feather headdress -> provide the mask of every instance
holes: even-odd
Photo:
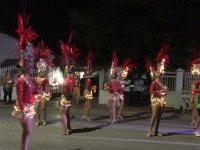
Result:
[[[87,57],[86,71],[86,74],[91,74],[92,70],[92,63],[94,56],[93,57],[93,53],[90,49]]]
[[[52,52],[50,48],[46,47],[43,41],[42,41],[38,44],[37,49],[34,54],[35,56],[35,58],[37,62],[36,66],[39,72],[41,71],[45,71],[48,66],[52,65],[52,62],[50,57]]]
[[[129,74],[133,71],[134,68],[136,68],[136,65],[132,59],[128,58],[126,59],[125,59],[122,65],[122,69],[121,76],[124,78],[126,78],[128,75]]]
[[[24,50],[26,47],[27,43],[31,43],[32,40],[36,39],[37,35],[38,36],[33,30],[32,32],[32,28],[30,25],[30,27],[28,26],[29,22],[29,15],[27,18],[24,14],[24,18],[21,17],[23,16],[19,14],[18,17],[18,29],[16,31],[18,34],[18,46],[19,46],[18,50]]]
[[[113,52],[112,59],[111,68],[110,72],[110,76],[115,76],[117,74],[118,64],[118,59],[117,55],[116,50]]]
[[[78,49],[71,45],[71,43],[72,37],[74,32],[72,31],[69,36],[68,42],[66,42],[66,43],[60,40],[60,48],[62,53],[61,60],[62,64],[66,65],[67,69],[68,67],[67,71],[70,72],[72,68],[75,64],[75,61],[81,54],[79,50],[80,49]]]
[[[16,31],[18,34],[18,46],[17,50],[20,54],[20,60],[19,64],[21,67],[25,65],[25,63],[27,63],[31,64],[30,67],[32,67],[34,66],[33,63],[34,58],[33,47],[31,43],[37,36],[37,34],[33,31],[31,25],[30,27],[28,26],[29,22],[29,15],[27,18],[24,14],[24,19],[19,13],[18,18],[18,29]]]
[[[94,56],[93,57],[93,53],[90,49],[87,57],[86,72],[86,77],[85,81],[84,88],[89,90],[91,85],[91,82],[90,75],[92,72],[92,63]]]
[[[193,54],[191,62],[191,66],[190,71],[192,75],[198,75],[199,77],[200,73],[200,49],[199,49],[195,50],[195,52]]]
[[[165,69],[166,64],[168,63],[169,59],[167,52],[169,47],[168,43],[164,42],[162,45],[161,49],[157,55],[156,59],[157,63],[157,67],[155,68],[153,64],[152,64],[150,60],[146,60],[146,66],[148,71],[150,71],[150,74],[152,78],[157,77],[161,74],[163,74]]]

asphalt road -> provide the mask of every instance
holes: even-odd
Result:
[[[190,124],[190,112],[183,113],[167,108],[165,109],[160,126],[160,132],[164,135],[161,137],[152,137],[148,139],[145,137],[148,127],[151,114],[150,107],[126,107],[124,113],[124,119],[119,121],[115,124],[112,125],[108,124],[109,114],[106,106],[102,105],[94,104],[91,112],[93,121],[91,122],[84,122],[81,118],[83,103],[71,107],[71,115],[72,117],[71,122],[73,130],[71,135],[61,135],[62,130],[62,126],[60,122],[59,109],[56,101],[49,102],[48,111],[48,126],[33,126],[33,133],[30,141],[29,150],[148,150],[196,150],[200,150],[200,138],[193,135],[194,129]],[[11,116],[12,106],[14,105],[4,105],[0,102],[0,150],[20,150],[21,127],[17,119]]]

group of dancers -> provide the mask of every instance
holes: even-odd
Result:
[[[47,103],[51,98],[52,94],[47,75],[48,71],[48,67],[52,65],[51,55],[51,51],[48,47],[47,48],[42,40],[37,46],[33,46],[33,42],[38,36],[32,29],[29,25],[29,17],[19,14],[18,17],[18,27],[17,31],[18,35],[18,46],[17,51],[18,51],[20,60],[18,65],[20,68],[21,73],[17,76],[16,81],[16,87],[17,99],[12,112],[13,116],[19,119],[21,125],[23,130],[21,140],[21,150],[28,150],[29,141],[34,123],[34,120],[36,126],[42,125],[45,126],[47,125]],[[62,84],[60,85],[62,94],[59,102],[60,114],[63,127],[62,135],[69,135],[72,129],[70,123],[70,108],[72,104],[77,103],[79,98],[80,92],[80,86],[79,73],[74,71],[76,59],[80,56],[80,51],[71,45],[70,41],[66,42],[60,41],[60,47],[62,54],[61,58],[64,68],[65,78]],[[91,121],[90,116],[91,102],[93,98],[93,94],[96,90],[97,86],[92,84],[91,80],[92,66],[93,54],[90,50],[87,58],[86,71],[86,77],[84,89],[84,94],[85,104],[82,119],[87,121]],[[37,70],[36,77],[32,77],[33,70]]]
[[[41,41],[36,48],[32,44],[33,42],[38,36],[29,25],[28,17],[20,15],[18,15],[18,27],[17,32],[19,37],[18,42],[19,47],[17,49],[20,55],[19,65],[21,72],[16,79],[16,87],[17,99],[12,115],[19,119],[21,125],[23,130],[21,140],[21,150],[28,150],[28,146],[34,122],[35,120],[35,125],[47,125],[47,113],[46,106],[51,97],[51,90],[47,76],[48,68],[52,64],[50,56],[51,50],[42,43]],[[80,81],[78,81],[78,73],[74,71],[76,60],[80,55],[80,51],[71,45],[70,41],[66,42],[60,41],[60,47],[62,54],[61,61],[64,67],[65,73],[65,77],[64,82],[60,85],[62,93],[59,103],[60,109],[60,115],[63,127],[63,135],[68,135],[73,131],[70,122],[70,109],[71,105],[78,102],[78,97],[75,96],[74,91],[76,91],[80,96],[80,90],[75,88],[80,86]],[[163,136],[159,132],[159,126],[165,103],[165,96],[167,92],[167,88],[162,81],[162,76],[166,65],[169,59],[167,54],[168,44],[164,43],[156,58],[157,64],[150,63],[152,62],[147,60],[147,68],[150,73],[152,80],[150,87],[151,100],[152,114],[148,131],[146,137],[149,138],[152,136]],[[119,66],[118,63],[118,59],[116,51],[114,51],[112,59],[108,82],[104,86],[108,91],[108,100],[107,105],[110,115],[110,124],[114,124],[119,119],[123,119],[124,97],[123,90],[126,85],[125,80],[136,66],[136,65],[132,59],[128,58]],[[85,102],[82,119],[86,121],[92,121],[90,115],[91,104],[93,97],[93,93],[96,93],[97,86],[92,84],[91,80],[93,55],[92,51],[89,51],[86,66],[86,74],[84,90],[83,94]],[[200,98],[199,96],[200,90],[198,90],[200,80],[193,82],[191,91],[193,104],[194,108],[196,108],[194,103]],[[194,61],[192,70],[192,74],[199,76],[200,72],[200,61]],[[197,128],[195,135],[200,135],[200,133],[198,129],[200,125],[200,116],[198,119],[193,121],[195,122]],[[31,76],[33,69],[37,69],[37,76],[33,77]],[[200,115],[200,108],[197,108],[197,114]],[[154,133],[152,132],[154,125],[155,127]],[[42,113],[39,113],[41,109]]]

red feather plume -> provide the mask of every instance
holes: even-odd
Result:
[[[158,54],[156,59],[157,61],[157,63],[161,63],[161,62],[164,58],[166,63],[167,61],[168,63],[169,59],[167,52],[169,47],[169,46],[167,42],[164,42],[162,45],[161,49]]]
[[[126,59],[125,60],[122,65],[123,70],[124,69],[128,68],[129,71],[127,72],[130,73],[132,72],[135,67],[136,69],[136,65],[132,59],[128,58]]]
[[[118,67],[118,59],[116,51],[116,49],[113,53],[112,60],[112,64],[114,68],[117,67]]]
[[[29,15],[27,18],[24,14],[24,21],[23,18],[19,13],[18,15],[18,29],[15,31],[18,33],[19,49],[20,50],[24,50],[26,46],[27,42],[31,42],[33,40],[38,36],[33,30],[32,32],[32,27],[30,27],[32,26],[28,27],[29,19]]]
[[[42,41],[38,44],[37,49],[34,54],[35,56],[36,61],[38,61],[40,59],[44,59],[44,60],[48,65],[52,65],[52,62],[50,57],[52,52],[50,48],[46,47],[43,41]]]
[[[62,41],[60,41],[60,46],[62,54],[61,59],[62,63],[64,64],[66,59],[74,61],[80,56],[80,51],[74,47],[72,47],[69,43],[65,43]]]
[[[91,73],[92,65],[93,57],[94,59],[93,53],[90,49],[87,57],[87,59],[86,72],[89,73]]]

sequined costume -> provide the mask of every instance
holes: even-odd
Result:
[[[47,77],[42,78],[40,77],[36,77],[35,80],[35,93],[34,97],[37,102],[46,101],[48,101],[50,98],[50,89],[48,79]]]
[[[18,118],[22,128],[21,141],[21,150],[28,150],[29,143],[30,137],[32,133],[33,124],[35,112],[34,105],[34,91],[35,85],[34,81],[31,76],[32,72],[33,74],[33,69],[35,65],[34,62],[34,49],[32,43],[32,41],[36,39],[38,35],[33,31],[31,26],[29,26],[29,15],[23,14],[19,14],[18,17],[18,29],[16,30],[18,34],[18,46],[17,50],[19,55],[20,62],[19,60],[19,65],[21,73],[17,78],[16,81],[16,88],[17,98],[16,103],[14,107],[14,112],[13,110],[12,115],[16,116]]]
[[[91,80],[89,76],[89,74],[87,78],[86,76],[85,82],[83,95],[85,99],[90,100],[94,99],[93,98],[93,92],[91,88]]]
[[[119,97],[120,101],[124,101],[124,93],[123,93],[125,85],[125,80],[121,79],[120,78],[119,83],[121,86],[122,87],[118,89]]]
[[[35,114],[34,105],[34,80],[30,77],[29,76],[27,77],[23,75],[21,75],[17,78],[16,82],[16,86],[17,100],[17,104],[16,104],[12,113],[12,115],[20,119],[21,117],[21,113],[22,113],[27,116],[31,118],[33,118]]]
[[[78,103],[78,102],[80,98],[80,83],[79,72],[77,76],[75,71],[75,80],[74,93],[74,97],[76,100],[77,105]]]
[[[165,101],[166,87],[162,85],[160,85],[156,82],[154,80],[151,84],[150,88],[151,100],[151,105],[153,106],[158,105],[163,106],[165,105]]]
[[[149,61],[147,61],[147,67],[150,72],[150,73],[152,80],[150,88],[151,100],[152,115],[151,118],[148,132],[146,136],[147,138],[151,137],[153,128],[155,124],[155,128],[154,135],[157,136],[162,136],[159,132],[159,126],[164,107],[165,101],[165,96],[167,91],[167,87],[163,85],[162,76],[163,72],[164,74],[165,66],[166,64],[169,59],[167,52],[167,51],[169,47],[168,43],[164,42],[161,49],[157,55],[156,59],[157,61],[157,65],[155,70],[155,66]]]
[[[64,81],[61,88],[62,89],[62,93],[60,102],[61,106],[71,106],[71,105],[74,100],[73,96],[73,92],[75,84],[75,80],[73,76],[67,76],[67,77]]]
[[[110,83],[109,82],[107,86],[108,86],[109,95],[108,100],[111,101],[119,101],[120,96],[119,98],[120,94],[118,93],[122,91],[122,87],[121,87],[120,83],[114,80],[112,81]]]

